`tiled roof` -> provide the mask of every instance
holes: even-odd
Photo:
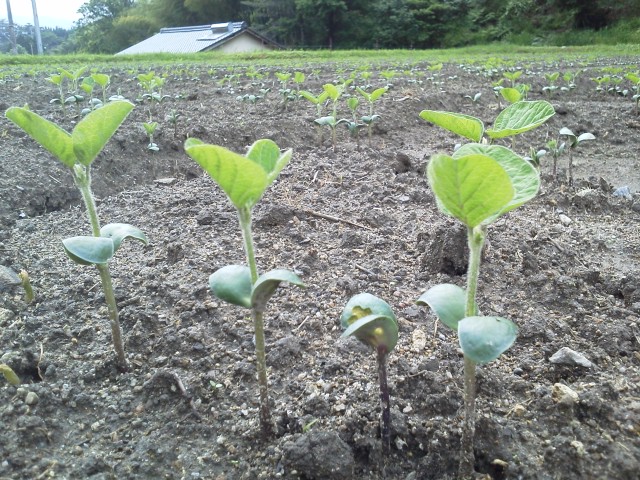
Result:
[[[229,22],[219,24],[185,27],[162,28],[159,33],[120,52],[117,54],[167,53],[194,53],[211,49],[248,28],[246,22]]]

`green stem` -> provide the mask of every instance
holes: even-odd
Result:
[[[103,290],[109,313],[110,324],[114,348],[117,358],[118,367],[124,372],[127,368],[127,364],[119,319],[119,315],[113,289],[112,281],[108,264],[95,264],[100,274]],[[76,163],[73,171],[74,180],[81,193],[83,199],[86,206],[87,212],[91,226],[93,236],[100,237],[100,225],[95,201],[90,188],[90,166],[85,167]]]
[[[123,371],[127,369],[127,365],[124,348],[121,329],[119,320],[119,316],[110,274],[108,264],[96,264],[100,275],[107,305],[109,313],[110,324],[114,348],[116,353],[118,366]]]
[[[464,479],[473,478],[475,460],[474,449],[475,423],[476,379],[476,363],[464,355],[464,417],[462,429],[461,450],[458,478]],[[482,248],[484,244],[486,234],[485,227],[480,226],[473,228],[468,228],[469,261],[467,276],[467,294],[465,310],[465,317],[477,316],[476,297]]]
[[[379,377],[382,422],[381,431],[382,447],[384,455],[389,454],[390,450],[391,430],[390,425],[391,421],[390,414],[390,398],[387,377],[386,361],[387,349],[385,345],[380,345],[377,350],[378,373]]]
[[[264,328],[263,312],[252,308],[252,313],[254,325],[255,342],[256,364],[258,378],[260,402],[260,421],[264,437],[269,438],[273,437],[274,433],[269,402],[268,383],[266,363],[266,354]],[[258,274],[252,235],[251,230],[251,211],[247,208],[242,209],[238,209],[238,217],[242,232],[247,260],[250,269],[252,284],[255,284],[258,278]]]

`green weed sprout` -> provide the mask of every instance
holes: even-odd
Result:
[[[0,372],[9,383],[15,386],[20,385],[21,381],[17,374],[8,365],[4,364],[0,364]]]
[[[268,438],[273,436],[274,430],[270,411],[266,365],[264,323],[263,316],[267,303],[281,282],[288,282],[303,288],[303,284],[297,275],[287,270],[282,269],[272,270],[259,277],[256,261],[251,230],[251,212],[262,196],[269,185],[273,183],[281,171],[288,163],[292,155],[292,151],[288,150],[283,153],[273,141],[264,139],[255,142],[244,157],[220,146],[206,144],[196,138],[190,138],[185,143],[185,152],[206,171],[225,193],[236,209],[241,229],[248,266],[240,265],[230,265],[220,268],[209,277],[209,287],[214,296],[229,303],[251,309],[254,325],[256,358],[260,400],[260,419],[263,435]]]
[[[133,104],[126,101],[114,101],[89,114],[77,123],[71,134],[49,121],[25,108],[13,107],[7,110],[6,116],[26,132],[36,141],[61,161],[69,169],[85,203],[93,236],[78,236],[62,240],[66,254],[75,262],[84,265],[95,265],[99,271],[108,308],[113,342],[119,369],[125,370],[127,365],[116,303],[108,263],[118,249],[125,238],[132,238],[147,244],[147,239],[143,232],[132,225],[117,223],[100,226],[94,198],[91,191],[91,181],[90,168],[93,162],[133,108]]]
[[[374,113],[374,106],[377,101],[388,91],[388,87],[379,88],[370,93],[367,92],[360,87],[356,87],[356,91],[365,98],[369,105],[369,114],[361,117],[361,121],[367,126],[368,134],[369,141],[371,141],[373,123],[379,119],[381,116]]]
[[[378,372],[380,388],[381,414],[381,435],[383,451],[386,455],[390,450],[391,430],[390,407],[390,398],[387,377],[387,356],[395,348],[398,338],[398,325],[396,317],[391,308],[385,301],[373,295],[366,293],[362,293],[352,297],[347,303],[341,315],[341,325],[344,330],[342,337],[353,336],[365,344],[373,348],[377,356]]]
[[[427,174],[429,183],[435,195],[439,209],[444,213],[461,221],[467,228],[468,245],[470,250],[466,289],[450,284],[442,284],[432,287],[419,298],[417,304],[431,306],[440,321],[458,333],[459,343],[464,355],[464,417],[458,478],[471,479],[474,469],[475,402],[476,396],[476,365],[489,362],[497,358],[514,343],[518,330],[515,324],[507,319],[495,316],[482,316],[477,308],[476,297],[482,249],[484,244],[488,225],[505,213],[529,201],[537,194],[540,184],[538,172],[531,164],[505,147],[473,143],[464,145],[451,156],[435,155],[428,165]]]

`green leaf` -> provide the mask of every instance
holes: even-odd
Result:
[[[382,87],[373,91],[370,96],[369,101],[370,102],[374,102],[380,98],[383,94],[387,92],[388,88],[386,87]]]
[[[71,135],[55,124],[47,120],[35,113],[25,108],[17,107],[11,107],[5,113],[6,117],[25,131],[25,132],[68,167],[71,169],[76,162]]]
[[[251,300],[252,288],[251,275],[249,267],[240,265],[228,265],[211,274],[209,278],[209,286],[212,293],[215,297],[232,304],[248,308],[251,308]]]
[[[8,365],[4,364],[0,364],[0,372],[5,378],[9,383],[15,386],[20,385],[21,381],[17,374]]]
[[[73,149],[77,160],[85,166],[89,166],[94,160],[134,107],[133,104],[127,101],[114,101],[92,112],[82,119],[74,129],[71,135],[73,142]]]
[[[361,293],[352,297],[345,306],[341,315],[341,326],[346,329],[353,323],[360,318],[373,314],[380,316],[385,316],[397,321],[394,312],[388,303],[378,297],[368,293]]]
[[[473,154],[454,159],[445,155],[435,155],[429,163],[427,171],[428,180],[441,210],[458,219],[470,228],[477,226],[490,217],[501,211],[510,203],[514,196],[514,190],[509,176],[503,167],[493,159],[485,155]]]
[[[501,317],[473,316],[465,318],[459,322],[458,327],[459,342],[465,356],[477,363],[486,363],[498,358],[501,354],[512,346],[516,338],[518,331],[517,326],[509,320]]]
[[[511,103],[513,103],[517,102],[521,100],[522,96],[521,92],[515,88],[502,88],[501,90],[500,88],[500,93],[504,99]]]
[[[520,101],[506,107],[498,116],[495,121],[493,129],[486,130],[487,135],[491,138],[502,138],[516,135],[533,129],[539,126],[545,122],[556,113],[553,107],[548,101]]]
[[[322,126],[326,126],[335,127],[337,124],[336,118],[332,116],[327,116],[325,117],[321,117],[317,119],[314,120],[314,122]]]
[[[508,148],[498,145],[488,145],[472,143],[463,145],[453,154],[453,158],[457,158],[471,154],[481,154],[492,158],[502,166],[510,178],[514,193],[512,200],[498,213],[483,222],[485,223],[491,223],[499,216],[522,205],[535,197],[539,191],[540,185],[540,176],[538,171],[532,164],[516,154]]]
[[[360,318],[349,325],[343,333],[342,337],[354,336],[359,340],[375,349],[383,345],[386,347],[387,352],[391,352],[395,348],[398,338],[398,326],[395,319],[385,315],[370,314]]]
[[[188,139],[185,143],[185,152],[200,165],[222,189],[237,209],[252,208],[259,200],[269,184],[267,174],[261,165],[243,156],[219,146],[206,144],[196,139]]]
[[[330,99],[334,101],[335,102],[339,98],[341,94],[340,90],[336,85],[332,84],[326,84],[322,86],[325,92],[326,92]]]
[[[104,88],[108,85],[110,81],[110,77],[109,76],[105,74],[96,73],[91,75],[91,77],[100,87]]]
[[[148,244],[148,240],[143,231],[129,224],[117,223],[105,225],[100,229],[101,237],[112,239],[114,246],[114,253],[118,250],[122,242],[126,238],[131,238],[139,241],[146,245]]]
[[[276,269],[261,275],[253,286],[251,297],[251,305],[256,311],[263,312],[267,303],[282,281],[287,282],[295,285],[304,288],[303,282],[297,275],[290,271],[285,269]]]
[[[302,91],[298,91],[298,95],[301,96],[309,101],[315,105],[319,104],[321,102],[320,98],[315,96],[311,93],[310,92],[301,90]],[[325,93],[327,92],[322,92]]]
[[[277,177],[282,169],[287,165],[291,158],[292,154],[292,150],[290,149],[282,153],[276,143],[268,139],[256,140],[247,153],[246,157],[258,164],[263,168],[266,173],[267,182],[267,186],[271,184]]]
[[[462,136],[475,142],[481,141],[484,131],[484,124],[480,119],[467,115],[456,113],[442,111],[424,110],[419,114],[421,118],[454,133]]]
[[[112,239],[103,237],[87,236],[77,236],[62,240],[65,251],[70,258],[75,262],[82,265],[90,265],[105,264],[114,256],[114,243]]]
[[[449,284],[439,284],[426,291],[416,302],[420,305],[427,305],[433,309],[439,320],[452,329],[458,331],[458,322],[465,317],[466,299],[466,291],[457,285]]]

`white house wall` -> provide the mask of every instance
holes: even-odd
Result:
[[[253,36],[247,33],[243,33],[235,37],[214,49],[217,51],[225,53],[238,53],[265,50],[272,50],[269,46],[264,45],[261,41],[257,39]]]

